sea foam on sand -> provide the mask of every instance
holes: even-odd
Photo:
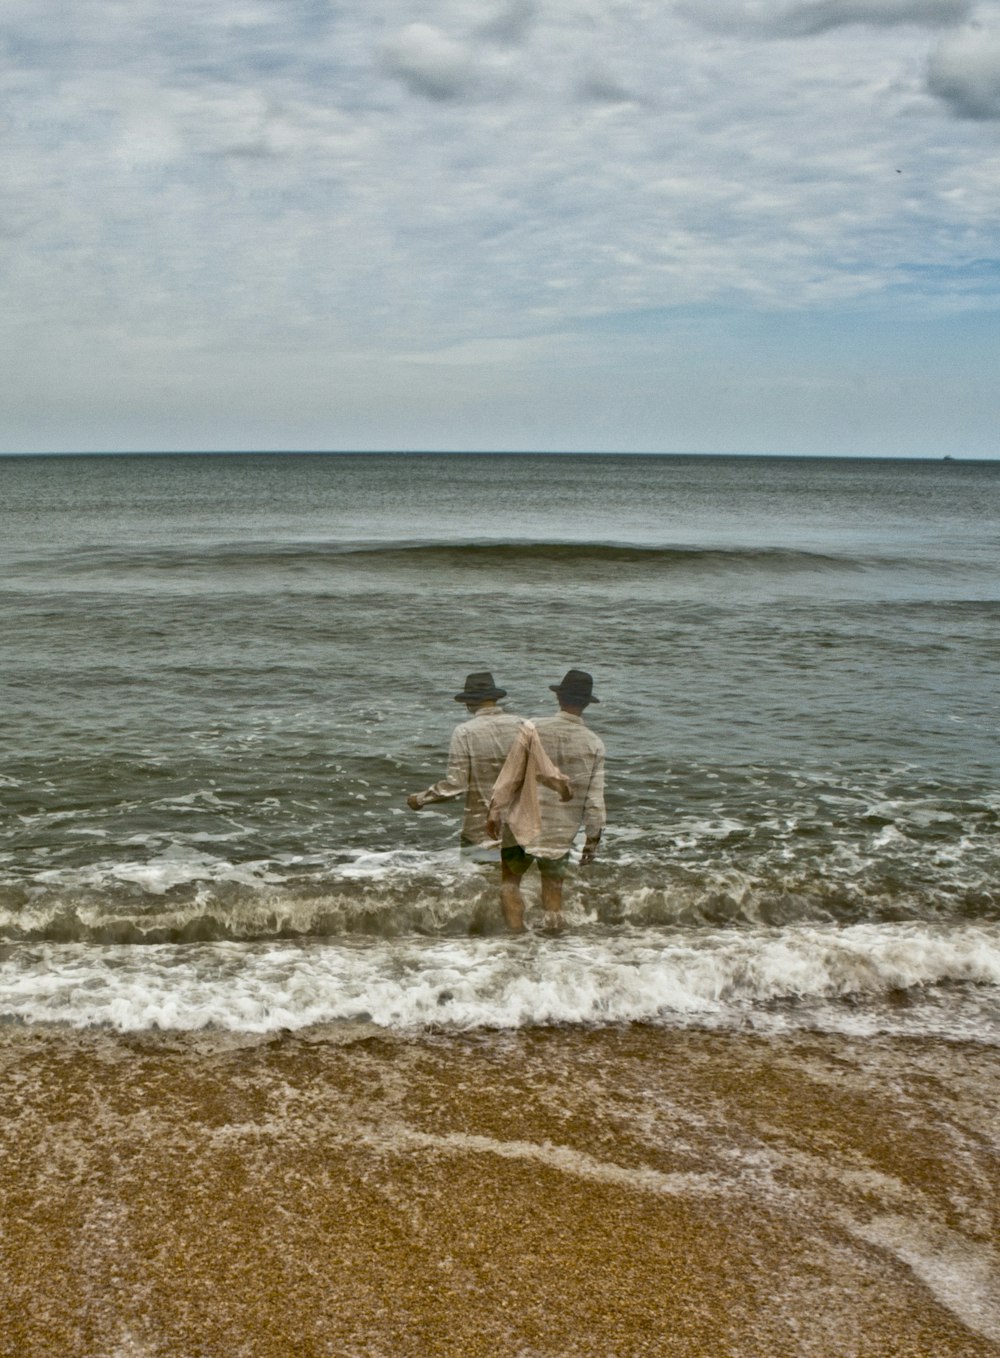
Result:
[[[637,1026],[407,1037],[360,1025],[262,1037],[219,1033],[118,1035],[6,1027],[0,1035],[6,1118],[0,1126],[1,1353],[4,1357],[283,1358],[327,1354],[375,1358],[591,1358],[842,1358],[995,1358],[1000,1350],[1000,1126],[1000,1077],[992,1047],[930,1039],[677,1031]]]

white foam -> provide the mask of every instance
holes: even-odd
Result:
[[[893,1253],[925,1284],[939,1302],[959,1318],[968,1328],[989,1340],[1000,1343],[1000,1261],[995,1252],[981,1241],[974,1244],[939,1223],[922,1222],[898,1215],[881,1215],[865,1223],[850,1223],[850,1229],[861,1238]]]
[[[892,846],[906,843],[906,837],[893,825],[884,826],[873,838],[871,842],[871,850],[878,851]]]
[[[199,789],[186,794],[177,794],[153,803],[154,807],[174,808],[179,807],[192,807],[231,808],[234,803],[221,800],[217,794],[209,789]]]
[[[386,851],[362,850],[352,850],[347,860],[339,865],[337,871],[338,875],[349,880],[362,878],[383,879],[389,875],[426,867],[428,863],[427,855],[415,850],[395,849]],[[446,859],[447,866],[453,870],[456,865],[451,854]]]
[[[680,817],[673,825],[665,828],[672,841],[679,847],[692,847],[697,845],[703,840],[724,840],[732,834],[744,831],[748,828],[743,821],[725,817],[714,820],[691,817]]]
[[[280,884],[284,879],[273,872],[266,861],[246,861],[237,863],[205,853],[191,850],[179,845],[172,845],[161,854],[147,859],[131,861],[116,861],[110,864],[96,864],[83,868],[61,869],[46,869],[35,873],[35,882],[43,885],[96,890],[115,882],[136,886],[149,895],[162,896],[171,889],[196,883],[217,882],[232,882],[247,885]],[[136,843],[148,843],[147,837],[143,837]]]
[[[498,1139],[486,1136],[462,1133],[433,1134],[405,1126],[384,1125],[367,1139],[390,1149],[409,1147],[467,1158],[471,1155],[491,1155],[504,1159],[528,1161],[570,1176],[642,1192],[669,1195],[717,1195],[729,1191],[729,1186],[718,1176],[688,1172],[662,1172],[648,1166],[628,1167],[598,1158],[569,1146],[543,1142]]]
[[[364,1018],[384,1028],[411,1030],[442,1026],[460,1029],[632,1021],[771,1027],[821,1026],[850,1031],[925,1031],[1000,1042],[1000,925],[937,929],[912,925],[737,930],[637,931],[545,938],[359,938],[326,943],[206,944],[138,946],[12,945],[0,961],[0,1017],[26,1022],[63,1022],[76,1027],[107,1025],[124,1030],[217,1028],[254,1033]],[[889,1005],[888,994],[906,991],[907,1004]],[[939,988],[965,982],[965,990]]]

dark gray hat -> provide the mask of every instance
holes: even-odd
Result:
[[[454,695],[456,701],[468,703],[481,702],[496,700],[505,696],[507,691],[495,685],[492,674],[484,671],[469,674],[466,679],[464,691]]]
[[[549,686],[559,697],[573,705],[588,703],[596,703],[600,701],[593,693],[593,678],[589,673],[576,669],[569,669],[560,684]]]

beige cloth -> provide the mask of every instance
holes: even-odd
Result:
[[[604,780],[605,749],[602,741],[578,715],[560,711],[556,716],[539,719],[534,725],[542,749],[556,769],[569,780],[573,793],[568,801],[563,801],[550,783],[535,784],[539,825],[536,831],[532,825],[515,834],[508,818],[504,841],[509,843],[510,835],[533,856],[558,859],[568,852],[582,824],[588,839],[598,839],[605,825]],[[493,804],[498,802],[497,789],[494,790]]]
[[[567,801],[572,797],[572,788],[569,780],[549,757],[532,722],[524,721],[512,746],[493,789],[489,812],[490,823],[502,821],[505,839],[511,837],[519,844],[526,845],[538,839],[543,825],[539,802],[539,783],[545,786]]]
[[[419,807],[465,795],[465,809],[461,834],[464,842],[477,845],[499,843],[486,832],[487,812],[492,789],[521,725],[520,717],[494,706],[480,709],[471,719],[458,725],[452,734],[446,776],[414,797],[412,802]]]

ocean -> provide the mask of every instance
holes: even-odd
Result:
[[[241,455],[0,458],[0,803],[0,1358],[932,1358],[996,1358],[1000,1351],[1000,777],[996,677],[1000,648],[1000,464],[688,457]],[[599,701],[586,715],[607,746],[608,827],[597,862],[570,870],[564,935],[540,932],[537,873],[527,879],[529,935],[501,929],[496,868],[460,857],[458,806],[409,811],[405,798],[442,776],[464,676],[487,668],[526,717],[554,711],[550,687],[571,667],[591,671]]]
[[[9,457],[0,461],[0,622],[4,721],[0,744],[0,1020],[75,1029],[272,1031],[361,1022],[396,1032],[491,1030],[640,1021],[668,1027],[932,1034],[1000,1041],[1000,757],[996,690],[1000,644],[1000,463],[659,456],[235,455]],[[508,691],[507,708],[531,717],[555,710],[550,687],[572,666],[592,672],[599,701],[586,715],[606,744],[609,825],[598,862],[571,875],[566,937],[511,939],[500,929],[496,871],[460,859],[455,804],[410,813],[405,797],[441,776],[465,673],[488,668]],[[529,924],[538,922],[537,885],[529,877]]]

